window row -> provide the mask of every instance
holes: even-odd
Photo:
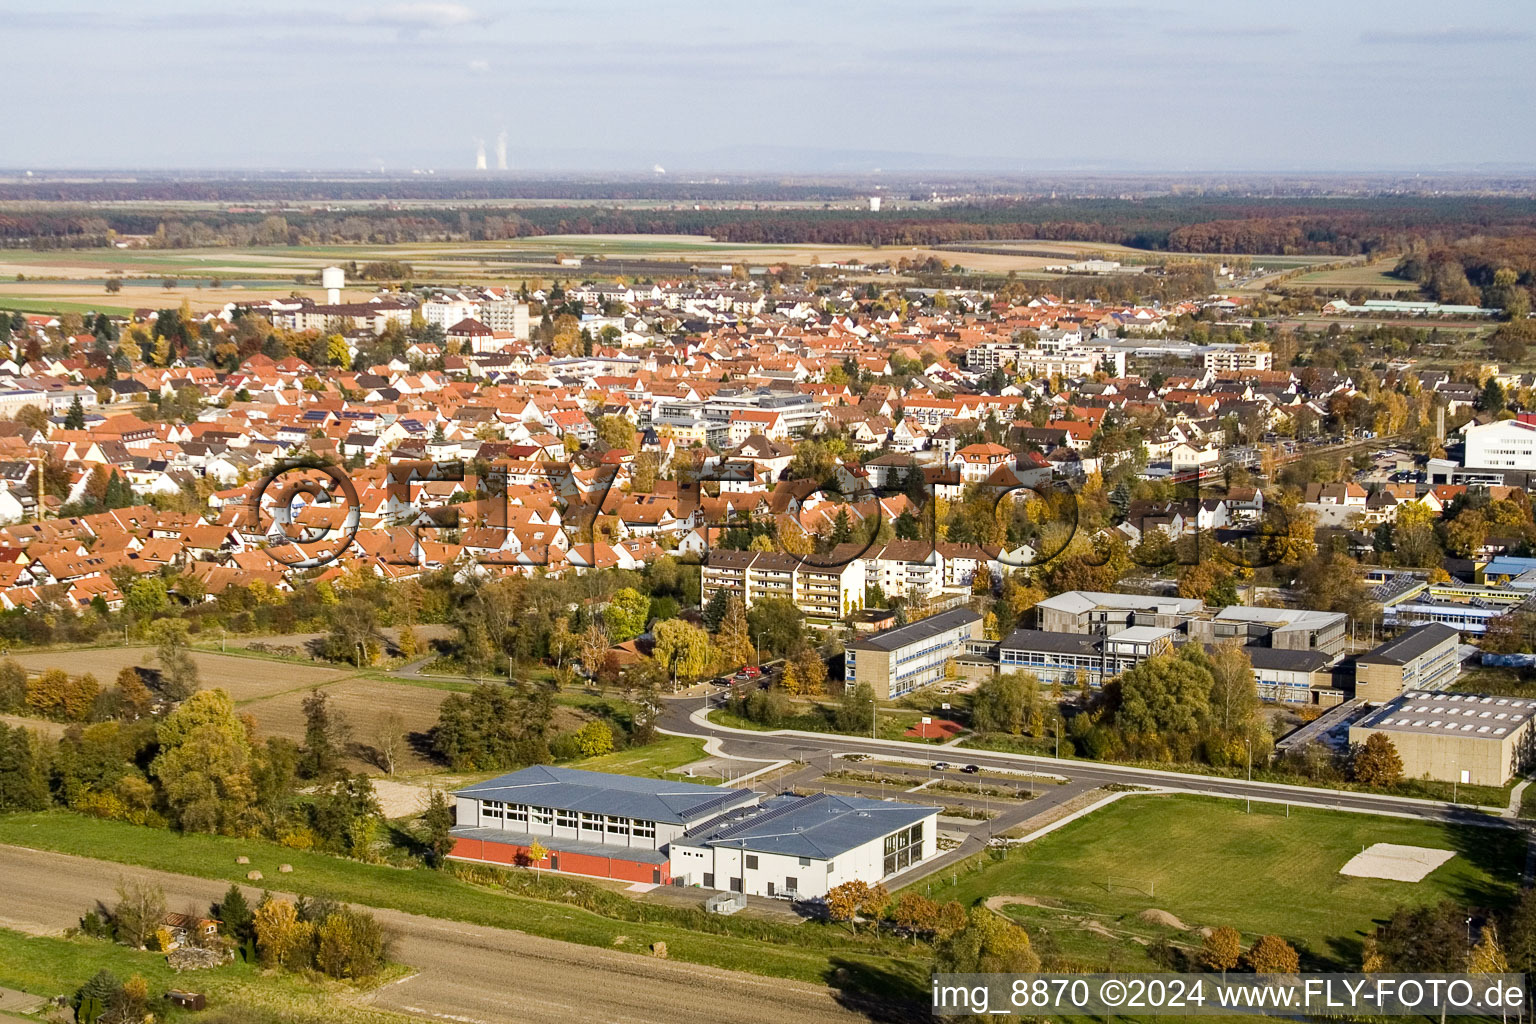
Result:
[[[654,821],[550,808],[486,800],[481,802],[481,814],[483,818],[518,824],[552,825],[598,834],[619,835],[653,839],[656,833]]]

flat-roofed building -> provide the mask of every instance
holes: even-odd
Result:
[[[552,870],[658,884],[670,883],[666,845],[677,837],[734,809],[756,806],[759,796],[755,791],[658,780],[542,765],[523,769],[455,792],[454,858],[506,864],[529,864],[529,851],[535,842],[549,851],[547,866]]]
[[[1428,623],[1414,627],[1355,660],[1355,696],[1370,702],[1389,701],[1409,690],[1442,690],[1455,680],[1459,672],[1458,646],[1460,633],[1443,623]]]
[[[753,791],[535,765],[455,792],[454,858],[500,865],[531,865],[535,843],[545,851],[538,864],[548,870],[644,883],[689,885],[755,895],[818,897],[845,881],[858,880],[874,885],[936,855],[938,807],[827,794],[775,796],[764,801]]]
[[[868,799],[823,793],[807,797],[779,796],[766,799],[760,807],[726,814],[672,841],[669,847],[671,877],[679,884],[765,896],[823,897],[830,889],[854,879],[873,884],[904,872],[937,854],[937,807]]]
[[[1344,692],[1335,687],[1331,666],[1333,659],[1323,652],[1249,646],[1242,649],[1252,663],[1258,695],[1262,700],[1295,705],[1333,706],[1344,700]]]
[[[1045,683],[1059,683],[1066,687],[1079,686],[1084,680],[1091,688],[1099,688],[1108,680],[1154,655],[1172,653],[1174,630],[1166,628],[1143,626],[1118,630],[1108,635],[1023,629],[1016,630],[997,645],[997,671],[1004,673],[1022,671],[1030,672]]]
[[[1536,700],[1498,696],[1411,690],[1396,697],[1349,728],[1350,744],[1363,744],[1374,733],[1383,733],[1391,740],[1401,758],[1405,777],[1487,786],[1501,787],[1532,763],[1533,720],[1536,716]]]
[[[849,687],[868,682],[878,698],[886,699],[902,695],[945,679],[947,662],[966,654],[968,641],[979,641],[982,636],[982,615],[967,608],[956,608],[883,632],[853,640],[845,647],[845,678]]]
[[[1204,608],[1201,600],[1142,595],[1084,591],[1069,591],[1040,601],[1036,606],[1039,626],[1042,631],[1073,633],[1111,632],[1132,626],[1150,626],[1177,629]]]
[[[1187,626],[1191,638],[1207,642],[1235,639],[1246,645],[1298,651],[1319,651],[1334,659],[1342,654],[1347,640],[1348,617],[1344,613],[1299,609],[1253,607],[1236,605],[1224,608],[1209,618],[1192,619]]]

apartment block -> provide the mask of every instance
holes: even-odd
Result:
[[[717,591],[725,590],[738,596],[747,608],[768,597],[789,600],[809,618],[833,621],[863,607],[865,595],[865,565],[859,545],[842,545],[823,555],[795,556],[787,553],[710,550],[701,571],[701,599],[706,605]]]

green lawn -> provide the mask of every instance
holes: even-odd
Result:
[[[779,941],[700,931],[674,922],[678,913],[671,908],[646,906],[642,921],[613,919],[566,904],[516,896],[478,886],[427,868],[401,869],[289,849],[270,842],[171,832],[82,816],[63,811],[0,815],[0,843],[68,853],[113,862],[135,864],[193,876],[243,882],[246,871],[258,869],[283,891],[521,931],[580,944],[609,947],[623,934],[637,950],[655,941],[665,941],[672,959],[764,975],[835,984],[838,965],[847,969],[847,982],[895,1000],[920,998],[927,975],[926,955],[919,947],[909,959],[888,955],[897,946],[871,945],[867,937],[840,939],[833,946],[825,936],[806,934],[803,929],[831,927],[811,924],[785,927]],[[292,874],[278,874],[282,862],[293,865]],[[249,866],[234,863],[241,854],[250,857]],[[883,992],[873,986],[876,977],[885,979]]]
[[[198,1019],[195,1013],[177,1010],[162,999],[169,988],[190,988],[207,994],[210,1008],[239,1007],[245,1011],[239,1019],[255,1024],[276,1021],[310,1022],[342,1020],[370,1024],[407,1020],[401,1015],[357,1005],[344,997],[353,989],[340,983],[288,974],[265,974],[255,967],[239,962],[180,976],[167,965],[163,954],[131,949],[102,940],[79,938],[34,937],[0,928],[0,985],[42,996],[71,995],[101,968],[112,971],[121,981],[137,973],[147,980],[153,1010],[159,1020],[188,1021]],[[382,973],[378,981],[386,982],[403,974],[403,968],[393,967]]]
[[[629,775],[656,777],[704,758],[704,741],[694,738],[672,736],[662,738],[648,745],[569,762],[564,767]]]
[[[1524,837],[1513,830],[1444,824],[1339,812],[1255,805],[1250,815],[1239,802],[1197,797],[1129,796],[996,861],[982,859],[970,869],[933,880],[932,896],[966,902],[1003,893],[1030,896],[1050,909],[1019,907],[1012,911],[1026,921],[1046,914],[1088,916],[1112,927],[1146,932],[1135,916],[1148,908],[1171,912],[1191,928],[1229,924],[1251,937],[1277,932],[1307,951],[1302,966],[1309,969],[1358,969],[1360,939],[1399,904],[1435,902],[1445,897],[1473,907],[1498,907],[1514,899],[1524,861]],[[1362,848],[1378,841],[1453,850],[1458,854],[1419,884],[1343,877],[1337,870]]]

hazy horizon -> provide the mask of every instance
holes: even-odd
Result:
[[[238,6],[171,0],[147,11],[76,0],[41,5],[0,1],[14,86],[3,113],[6,167],[60,170],[468,172],[480,139],[494,173],[497,135],[506,130],[509,169],[523,173],[712,173],[1198,174],[1521,173],[1536,169],[1536,140],[1518,124],[1536,96],[1536,80],[1521,58],[1536,34],[1536,9],[1471,0],[1450,11],[1427,0],[1333,4],[1304,0],[1279,10],[1177,0],[1160,3],[915,5],[908,0],[857,8],[792,1],[765,9],[730,11],[686,1],[638,7],[598,1],[581,8],[477,1],[296,6],[262,0]]]

